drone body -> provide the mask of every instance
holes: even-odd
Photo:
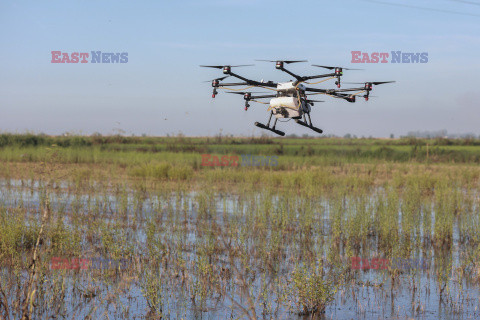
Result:
[[[286,134],[276,129],[277,120],[281,118],[290,119],[294,119],[296,123],[309,128],[319,133],[324,132],[313,125],[310,117],[311,109],[315,102],[324,102],[315,100],[308,99],[307,95],[312,95],[322,94],[337,98],[343,99],[349,102],[355,102],[357,94],[364,93],[363,97],[368,100],[370,92],[374,85],[393,82],[395,81],[379,82],[365,82],[363,87],[351,88],[345,89],[323,89],[308,87],[304,84],[317,84],[332,79],[336,79],[335,84],[340,88],[341,84],[341,76],[343,76],[343,70],[356,70],[346,68],[315,65],[312,66],[329,69],[335,71],[330,73],[311,76],[300,76],[284,68],[284,64],[303,62],[306,60],[284,61],[259,60],[263,61],[275,62],[275,67],[280,70],[292,76],[296,79],[288,82],[278,83],[271,81],[266,82],[251,80],[232,72],[232,67],[250,66],[246,65],[230,66],[231,65],[222,66],[200,66],[210,68],[223,69],[223,72],[226,76],[212,80],[212,85],[213,89],[212,98],[214,98],[218,93],[217,89],[231,90],[235,94],[240,94],[244,96],[246,112],[250,106],[249,102],[251,101],[269,105],[270,116],[267,125],[258,122],[254,122],[256,126],[270,131],[282,136]],[[261,88],[270,90],[272,94],[263,94],[259,92],[242,91],[250,88]],[[244,81],[236,83],[223,83],[222,81],[230,75]],[[313,83],[307,82],[308,80],[324,78],[326,79]],[[236,86],[247,86],[247,88],[241,89],[230,89]],[[269,103],[259,101],[259,99],[270,99]],[[272,127],[269,126],[274,115],[275,119]],[[355,93],[350,93],[353,91],[359,91]]]
[[[290,118],[297,119],[301,118],[304,113],[308,113],[310,109],[309,104],[304,100],[300,98],[299,93],[304,92],[306,87],[302,84],[295,86],[292,81],[284,83],[278,83],[276,91],[277,93],[277,97],[271,99],[269,105],[271,110],[277,119],[280,118]]]

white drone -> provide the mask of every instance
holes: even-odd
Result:
[[[308,99],[307,95],[323,94],[336,98],[340,98],[352,103],[356,101],[356,96],[362,94],[366,101],[368,101],[370,92],[375,84],[376,85],[395,82],[394,81],[372,82],[361,83],[363,87],[340,89],[343,70],[360,70],[354,69],[316,65],[312,66],[333,70],[332,73],[310,76],[300,76],[284,68],[284,64],[303,62],[307,60],[257,60],[261,61],[275,62],[276,68],[294,77],[297,80],[281,83],[269,82],[251,80],[232,72],[231,68],[235,67],[252,66],[250,65],[200,66],[212,68],[221,69],[226,76],[212,80],[213,93],[211,98],[215,98],[218,93],[217,89],[231,90],[235,94],[240,94],[244,96],[246,111],[250,106],[249,101],[269,104],[270,117],[266,125],[255,121],[256,126],[273,132],[284,137],[285,133],[276,129],[277,120],[281,118],[294,119],[296,123],[309,128],[319,133],[324,132],[320,129],[313,126],[310,115],[311,109],[315,102],[324,102],[322,101]],[[336,79],[335,83],[338,89],[323,89],[307,87],[304,84],[317,84],[331,79]],[[272,94],[263,95],[258,92],[253,92],[243,91],[252,88],[264,88],[272,91]],[[222,83],[222,81],[230,75],[244,81],[236,83]],[[307,80],[317,79],[326,78],[314,83],[308,83]],[[260,102],[259,99],[267,99],[270,98],[270,103]],[[236,86],[247,86],[246,88],[240,89],[231,89]],[[270,127],[272,116],[276,116],[272,127]],[[353,94],[352,91],[358,91]]]

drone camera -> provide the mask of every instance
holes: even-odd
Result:
[[[224,66],[223,69],[223,73],[226,74],[230,74],[231,72],[231,67],[229,66]]]

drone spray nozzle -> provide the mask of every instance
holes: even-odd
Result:
[[[367,94],[363,95],[363,98],[365,98],[365,101],[369,101],[370,98],[375,97],[377,96],[373,96],[369,95],[368,91]]]
[[[218,93],[218,90],[217,92],[216,87],[214,87],[212,95],[212,98],[215,98]]]
[[[339,89],[341,86],[341,76],[343,76],[343,69],[340,67],[335,67],[335,75],[336,79],[337,79],[335,83]]]
[[[247,102],[249,101],[245,101],[245,111],[247,111],[250,106],[251,105]]]
[[[365,95],[363,96],[365,100],[366,101],[370,100],[369,99],[370,90],[367,90]]]
[[[339,89],[341,86],[341,80],[339,76],[337,77],[337,81],[335,81],[335,86],[336,84]]]

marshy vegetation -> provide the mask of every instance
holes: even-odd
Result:
[[[480,140],[277,139],[265,138],[215,138],[85,137],[56,137],[0,134],[0,317],[8,319],[45,317],[188,319],[194,318],[291,319],[332,318],[336,319],[369,318],[478,318],[480,279]],[[278,166],[202,167],[202,154],[231,155],[278,155]],[[107,262],[99,265],[92,262],[100,258]],[[422,266],[407,261],[422,261]]]

